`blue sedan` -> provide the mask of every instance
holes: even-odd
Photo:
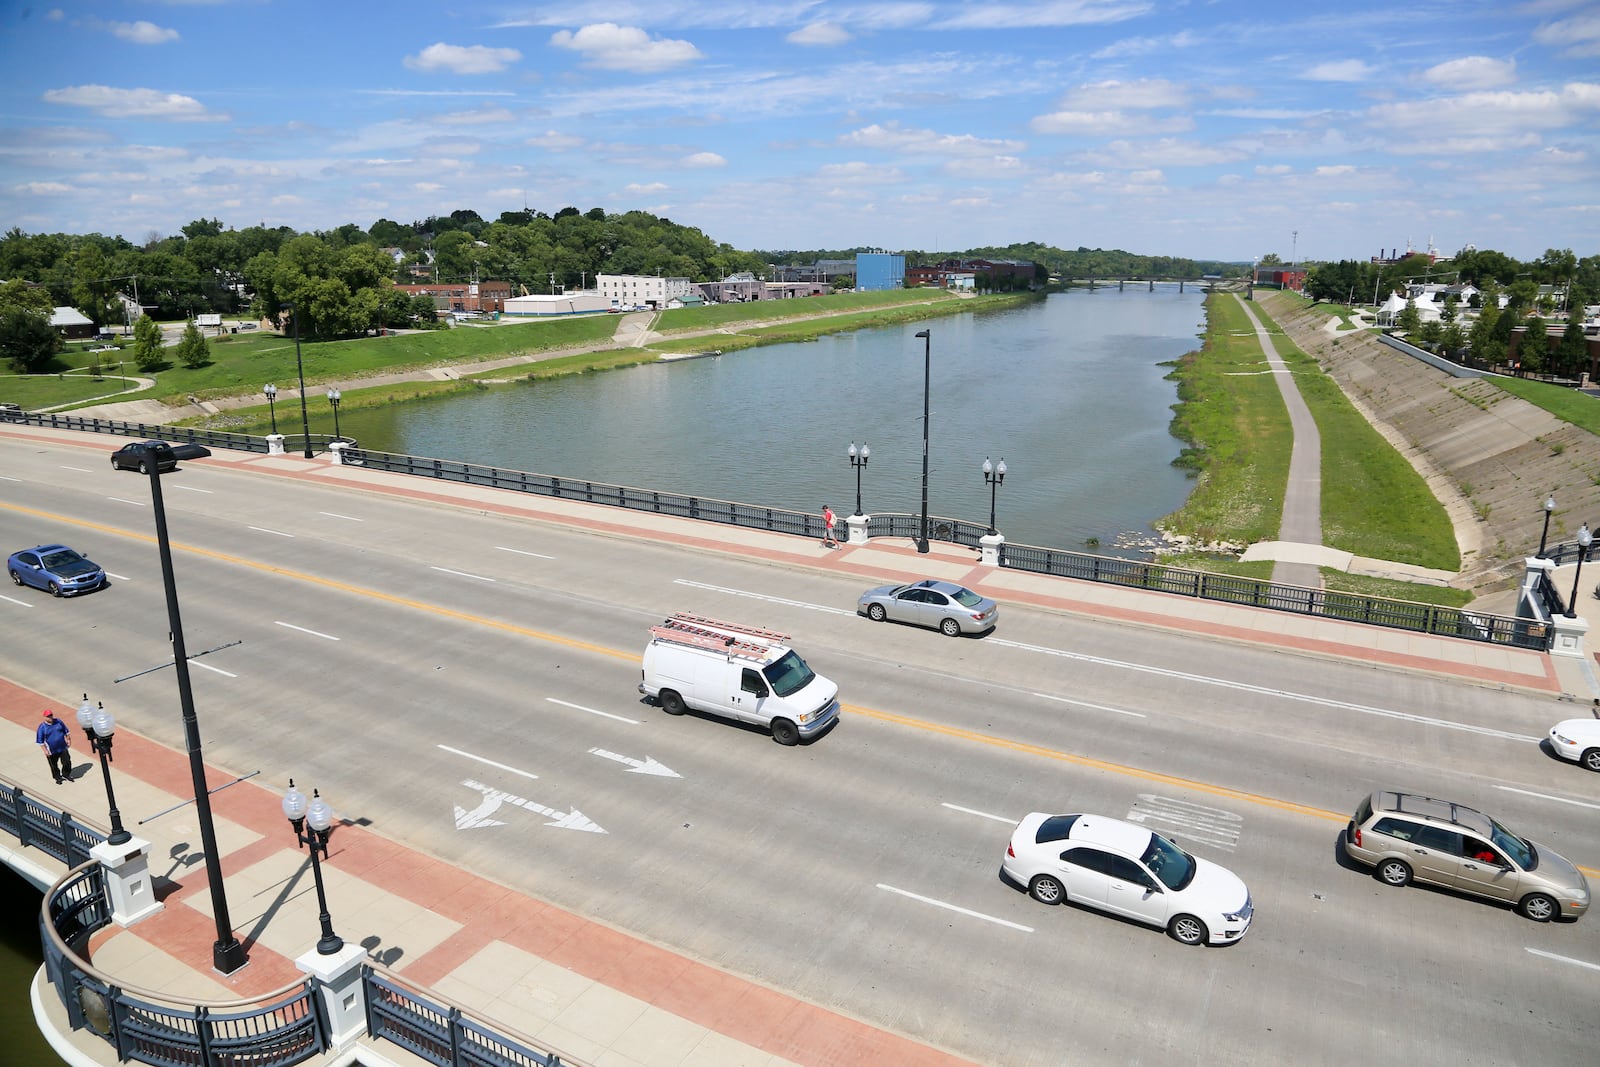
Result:
[[[30,586],[50,592],[54,596],[69,596],[99,588],[107,582],[104,569],[71,548],[57,544],[36,547],[15,552],[9,556],[8,568],[11,579],[18,586]]]

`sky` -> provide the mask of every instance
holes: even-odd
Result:
[[[1600,0],[1348,0],[1338,3],[1242,0],[867,0],[663,0],[550,4],[264,0],[114,0],[57,5],[0,1],[0,230],[120,235],[139,244],[200,218],[311,231],[387,218],[406,223],[468,207],[491,221],[506,210],[647,210],[742,250],[869,248],[944,251],[1027,242],[1225,261],[1362,259],[1410,247],[1446,256],[1469,245],[1531,260],[1550,248],[1600,255]]]

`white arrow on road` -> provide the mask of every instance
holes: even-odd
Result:
[[[457,830],[505,825],[500,821],[487,818],[499,808],[502,799],[494,795],[486,794],[482,802],[470,812],[458,805],[454,808]]]
[[[602,758],[629,765],[630,773],[641,773],[665,777],[682,778],[679,774],[650,757],[641,760],[599,748],[591,748],[589,752]]]
[[[502,803],[508,803],[545,816],[550,820],[546,825],[558,828],[605,834],[606,830],[590,820],[574,807],[565,812],[539,805],[533,801],[510,794],[473,780],[463,780],[461,785],[485,794],[485,805],[492,801],[493,807],[482,805],[470,814],[457,806],[458,828],[468,828],[479,824],[469,823],[466,827],[461,824],[463,817],[469,818],[481,811],[485,814],[491,813]],[[481,825],[499,825],[499,823],[489,822]]]

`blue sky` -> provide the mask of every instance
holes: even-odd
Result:
[[[1389,248],[1493,248],[1525,260],[1553,247],[1600,254],[1600,3],[1595,0],[1348,0],[1342,3],[1169,0],[749,1],[668,0],[535,4],[264,0],[113,0],[72,5],[0,3],[0,227],[35,232],[103,232],[141,242],[199,217],[308,230],[474,209],[490,220],[506,209],[650,210],[739,248],[953,249],[1027,241],[1226,260],[1364,258]]]

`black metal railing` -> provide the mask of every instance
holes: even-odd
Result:
[[[1466,611],[1461,609],[1287,585],[1118,558],[1032,546],[1004,544],[999,558],[1002,567],[1094,581],[1444,636],[1546,651],[1555,637],[1549,628],[1516,618]],[[364,468],[445,480],[821,539],[825,530],[818,514],[553,476],[461,462],[362,449],[352,443],[343,450],[343,462]],[[21,421],[95,431],[176,437],[207,432],[68,418],[70,425],[46,420],[67,418],[26,414]],[[965,521],[929,516],[929,539],[975,547],[988,528]],[[885,513],[871,517],[870,536],[920,538],[921,516]],[[248,443],[249,451],[265,451],[264,440],[234,433],[183,438],[230,448],[234,438]],[[1551,552],[1564,553],[1569,546],[1557,545]]]
[[[106,835],[74,820],[69,813],[57,810],[29,796],[17,785],[0,781],[0,829],[18,840],[20,846],[37,848],[70,869],[89,861],[91,848],[105,840]]]
[[[384,1039],[439,1067],[587,1067],[586,1063],[547,1049],[537,1049],[529,1042],[514,1040],[467,1016],[461,1009],[440,1004],[401,984],[396,976],[369,964],[364,972],[368,1035]]]
[[[0,411],[0,422],[13,422],[56,429],[100,433],[139,439],[157,439],[172,442],[192,443],[214,448],[261,453],[270,451],[265,437],[232,432],[82,417],[69,414]],[[336,439],[328,435],[312,434],[309,438],[314,452],[325,452],[329,442]],[[303,451],[307,438],[303,435],[284,435],[286,450]]]

